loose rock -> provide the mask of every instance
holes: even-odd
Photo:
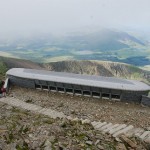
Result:
[[[86,144],[91,145],[94,143],[91,141],[86,141]]]
[[[123,135],[119,138],[122,138],[120,139],[129,145],[129,146],[135,149],[137,146],[137,145],[128,138]]]

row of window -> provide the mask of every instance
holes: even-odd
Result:
[[[41,85],[35,84],[35,88],[38,89],[50,91],[64,93],[70,94],[81,95],[91,97],[101,98],[110,99],[115,99],[119,100],[120,98],[120,94],[115,94],[102,92],[94,91],[85,90],[77,89],[70,88],[60,87],[53,86]]]

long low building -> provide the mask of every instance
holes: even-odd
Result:
[[[6,74],[9,79],[10,84],[19,86],[23,87],[32,88],[51,91],[76,95],[81,95],[90,97],[94,97],[108,99],[126,101],[131,101],[140,103],[143,95],[147,96],[149,91],[150,91],[150,86],[142,82],[137,81],[133,80],[129,80],[111,77],[106,77],[90,75],[85,75],[69,73],[60,72],[56,72],[41,70],[30,69],[18,68],[15,68],[8,70]]]

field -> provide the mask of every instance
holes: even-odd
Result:
[[[24,49],[8,50],[3,51],[2,49],[0,52],[0,56],[25,59],[34,61],[35,62],[39,62],[43,63],[60,61],[67,60],[103,60],[108,61],[121,62],[131,64],[133,65],[142,67],[146,69],[149,69],[150,59],[150,50],[146,50],[149,48],[141,49],[133,49],[131,48],[121,49],[117,51],[107,51],[95,50],[97,51],[88,50],[80,51],[72,49],[66,50],[60,48],[48,47],[44,46],[39,49],[34,49],[30,50],[26,49],[26,46]]]
[[[106,31],[98,32],[89,34],[77,35],[65,36],[59,37],[38,37],[35,39],[28,39],[24,40],[24,39],[13,42],[9,42],[3,43],[0,40],[0,56],[10,57],[31,60],[35,62],[42,63],[54,62],[58,61],[71,60],[100,60],[117,62],[121,62],[134,65],[149,70],[150,60],[150,44],[144,40],[140,40],[124,32],[117,32],[108,30]],[[102,36],[105,35],[105,38]]]

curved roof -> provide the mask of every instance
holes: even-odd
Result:
[[[18,68],[15,68],[8,70],[6,74],[18,77],[30,79],[42,80],[47,81],[51,81],[65,83],[80,85],[90,86],[95,87],[105,88],[114,89],[124,90],[135,91],[148,91],[150,90],[150,86],[142,82],[133,80],[129,80],[111,77],[107,77],[90,75],[85,75],[69,73],[59,72],[55,72],[43,70],[30,69]]]

